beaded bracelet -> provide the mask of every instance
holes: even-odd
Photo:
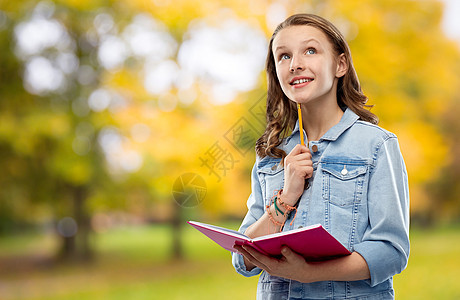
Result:
[[[273,216],[271,212],[270,207],[272,205],[268,205],[266,206],[267,210],[267,211],[270,221],[276,225],[281,227],[280,231],[280,233],[283,227],[284,227],[285,221],[281,222],[276,221]]]
[[[280,190],[279,190],[277,195],[275,197],[279,202],[281,206],[285,208],[288,211],[296,210],[298,209],[294,206],[290,206],[282,201],[281,198],[282,192],[283,194],[283,189],[282,189]]]
[[[284,212],[278,207],[277,202],[278,202],[277,199],[279,199],[275,196],[273,203],[274,202],[275,211],[277,216],[278,216],[278,212],[279,212],[283,215],[285,215],[286,212]]]
[[[270,203],[267,205],[266,206],[267,213],[271,222],[276,225],[279,226],[280,226],[280,232],[281,232],[284,226],[287,217],[286,213],[289,211],[284,212],[278,207],[277,202],[277,194],[274,194],[272,198],[270,199]],[[271,209],[272,204],[274,204],[275,210],[275,212],[277,216],[279,215],[278,212],[280,212],[284,217],[284,221],[282,222],[277,221],[273,216]]]
[[[285,203],[281,200],[281,196],[283,192],[283,189],[280,189],[275,197],[275,201],[279,201],[279,204],[286,209],[285,215],[288,214],[288,215],[293,211],[295,210],[295,214],[290,224],[292,226],[293,223],[296,217],[297,211],[297,207],[295,206],[291,206]]]
[[[296,211],[293,219],[290,223],[291,227],[295,219],[297,212],[297,208],[294,206],[290,206],[285,203],[281,200],[281,195],[283,191],[283,189],[279,189],[281,190],[276,191],[276,193],[271,199],[269,205],[266,205],[267,212],[269,217],[270,221],[274,224],[281,227],[279,232],[281,232],[284,226],[286,221],[289,217],[292,211],[294,210]],[[282,222],[277,221],[273,216],[270,208],[271,208],[272,203],[274,204],[275,212],[278,217],[278,212],[280,212],[284,217],[284,221]],[[278,201],[281,206],[285,208],[285,209],[284,213],[278,206]]]

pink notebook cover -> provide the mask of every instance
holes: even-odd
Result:
[[[284,244],[289,247],[294,251],[304,256],[307,260],[316,261],[330,259],[351,254],[345,247],[330,234],[326,231],[322,225],[318,224],[298,229],[268,235],[252,239],[239,232],[221,227],[193,221],[186,222],[191,225],[225,249],[233,252],[237,251],[232,247],[236,244],[245,244],[250,245],[262,253],[274,256],[281,256],[281,248]]]

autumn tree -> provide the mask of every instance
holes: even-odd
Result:
[[[93,7],[83,10],[51,2],[19,2],[3,6],[6,27],[2,32],[2,48],[7,55],[2,55],[2,111],[1,141],[2,163],[6,171],[1,174],[3,212],[8,215],[2,229],[8,228],[6,222],[19,221],[35,222],[50,218],[54,220],[56,231],[62,242],[58,255],[65,259],[74,257],[88,259],[92,254],[89,238],[90,230],[90,205],[87,200],[100,197],[100,191],[104,191],[102,198],[114,201],[120,188],[111,178],[104,150],[105,140],[117,135],[107,128],[116,125],[109,113],[103,111],[108,105],[116,106],[116,94],[102,89],[101,75],[104,71],[103,61],[97,59],[100,43],[95,18],[98,14],[92,11]]]

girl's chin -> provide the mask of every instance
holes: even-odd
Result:
[[[299,95],[301,94],[293,95],[291,93],[290,98],[288,95],[288,98],[292,101],[296,103],[304,104],[311,101],[311,96],[309,95]]]
[[[292,101],[299,104],[304,104],[310,101],[307,100],[309,99],[289,99]]]

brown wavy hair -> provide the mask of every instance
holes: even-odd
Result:
[[[275,60],[272,50],[273,41],[279,31],[290,26],[306,25],[314,27],[322,31],[327,37],[331,43],[336,55],[344,53],[348,69],[345,75],[338,79],[337,94],[337,101],[339,106],[344,110],[348,107],[359,116],[360,119],[374,124],[378,124],[378,117],[367,109],[373,107],[366,104],[368,99],[362,91],[359,80],[353,65],[350,49],[344,37],[334,25],[325,19],[319,16],[311,14],[297,14],[291,16],[277,26],[270,40],[268,50],[266,61],[266,68],[268,83],[266,117],[267,124],[264,134],[256,141],[256,152],[258,156],[262,158],[266,156],[285,159],[286,152],[278,148],[282,141],[295,127],[298,116],[296,103],[287,98],[281,88],[276,72]]]

